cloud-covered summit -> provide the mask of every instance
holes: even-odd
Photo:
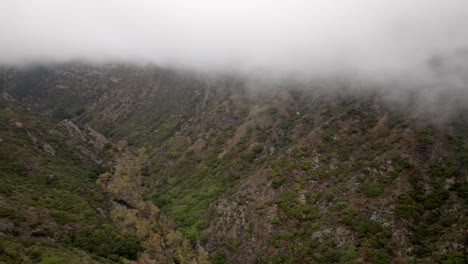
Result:
[[[343,80],[359,85],[381,87],[390,100],[413,104],[414,100],[421,108],[447,113],[455,105],[468,105],[468,1],[464,0],[279,0],[133,0],[2,0],[0,4],[0,64],[21,65],[32,63],[64,62],[75,59],[98,63],[117,61],[141,64],[152,63],[164,66],[189,68],[193,70],[218,73],[233,72],[271,81],[288,77],[303,81],[318,80]]]
[[[45,60],[58,61],[80,58],[96,61],[117,60],[163,64],[173,64],[206,69],[255,69],[280,70],[285,72],[322,73],[341,71],[356,71],[365,74],[390,74],[423,68],[432,56],[468,47],[468,2],[463,0],[384,0],[380,1],[364,0],[347,1],[343,0],[185,0],[148,1],[142,0],[72,0],[3,0],[0,4],[0,61],[4,63],[16,63]]]

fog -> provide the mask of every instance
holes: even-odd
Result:
[[[294,77],[306,79],[345,77],[357,82],[374,83],[379,86],[391,87],[385,91],[395,97],[401,97],[401,90],[416,89],[424,92],[425,103],[432,103],[442,92],[454,94],[446,103],[467,103],[468,47],[468,0],[294,0],[179,0],[155,1],[133,0],[1,0],[0,5],[0,64],[22,65],[34,62],[62,62],[77,58],[98,63],[113,61],[122,61],[142,64],[151,63],[164,66],[188,68],[208,72],[237,72],[271,78]]]

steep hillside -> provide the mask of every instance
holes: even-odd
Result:
[[[0,188],[0,220],[1,261],[5,263],[26,263],[37,262],[52,263],[68,260],[72,263],[95,262],[111,254],[120,254],[116,249],[120,240],[111,226],[106,230],[102,228],[109,224],[108,213],[109,201],[100,189],[95,183],[96,177],[110,165],[110,155],[98,145],[93,137],[75,130],[81,137],[72,137],[66,129],[73,129],[70,122],[58,126],[44,117],[23,108],[13,102],[0,97]]]
[[[262,131],[261,114],[250,113],[256,125],[250,127],[253,132],[246,139],[247,144],[246,159],[254,169],[246,171],[245,180],[230,193],[212,204],[214,219],[207,230],[209,249],[220,252],[219,257],[241,262],[288,263],[335,263],[339,262],[398,263],[419,259],[424,262],[463,261],[466,233],[466,138],[466,117],[453,135],[421,121],[395,114],[383,108],[374,97],[362,100],[322,104],[307,111],[293,111],[299,120],[283,132],[290,137],[286,146],[282,148],[276,147],[271,143],[271,131],[282,131],[281,127],[277,126],[267,132],[270,136],[265,139],[256,135]],[[300,118],[313,124],[308,129]],[[291,119],[290,115],[283,122]]]
[[[4,93],[0,100],[0,147],[0,253],[0,263],[120,263],[135,260],[142,263],[150,262],[165,263],[176,261],[184,263],[195,261],[199,263],[209,263],[208,254],[202,250],[193,250],[188,241],[172,228],[152,203],[143,201],[139,194],[141,171],[141,163],[147,160],[143,149],[138,150],[128,147],[124,140],[113,145],[103,136],[91,128],[84,131],[67,119],[56,124],[45,117],[19,106],[10,96]]]
[[[214,263],[461,263],[466,262],[467,208],[468,116],[466,110],[461,110],[443,124],[435,124],[425,117],[384,104],[378,92],[350,92],[345,89],[331,93],[321,89],[288,83],[272,85],[268,89],[252,90],[252,85],[238,77],[211,77],[153,67],[105,66],[100,67],[72,64],[2,71],[2,89],[28,106],[56,117],[68,117],[82,127],[91,126],[115,142],[115,168],[99,176],[97,180],[115,202],[109,209],[118,229],[135,235],[145,249],[139,258],[140,262],[207,262],[206,249]]]

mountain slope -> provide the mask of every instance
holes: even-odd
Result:
[[[152,203],[143,201],[138,191],[141,164],[145,159],[144,149],[136,150],[130,148],[123,142],[117,142],[114,147],[101,135],[94,130],[83,131],[69,120],[64,120],[56,124],[44,116],[39,115],[18,105],[10,96],[4,93],[0,101],[0,142],[1,146],[0,157],[0,205],[0,248],[1,252],[0,261],[7,263],[62,263],[66,261],[72,263],[103,263],[128,262],[128,259],[145,262],[169,263],[175,261],[186,263],[194,261],[206,264],[209,260],[207,253],[202,250],[194,251],[180,233],[174,231]]]
[[[127,231],[137,233],[146,250],[143,256],[156,257],[165,238],[157,239],[152,253],[148,241],[162,233],[156,229],[148,230],[143,211],[163,219],[160,223],[172,234],[172,226],[192,242],[192,248],[178,238],[184,257],[177,258],[179,262],[207,261],[203,248],[210,252],[213,263],[404,263],[408,262],[441,263],[461,263],[465,261],[467,179],[468,125],[467,113],[461,110],[443,125],[434,123],[405,109],[397,109],[383,102],[379,93],[338,90],[326,92],[327,87],[313,88],[289,83],[277,84],[259,91],[252,90],[248,82],[239,77],[222,76],[212,77],[154,67],[104,66],[71,65],[50,66],[36,75],[37,68],[3,71],[3,88],[24,104],[57,117],[64,113],[81,126],[90,126],[108,136],[113,141],[131,145],[120,150],[116,156],[116,164],[127,164],[137,172],[120,173],[121,169],[100,176],[101,184],[118,204],[111,207],[133,221]],[[182,256],[174,250],[158,261],[171,262],[170,254]],[[74,97],[78,97],[76,103],[63,103]],[[169,248],[177,248],[178,241]],[[33,87],[28,80],[35,80]]]
[[[106,257],[110,254],[116,253],[115,248],[118,237],[112,227],[104,231],[103,226],[108,225],[110,220],[106,217],[109,202],[95,182],[96,177],[109,165],[110,157],[87,141],[71,137],[65,128],[56,125],[44,117],[25,109],[13,102],[0,97],[1,149],[0,153],[1,207],[1,230],[2,260],[8,263],[52,260],[57,261],[68,259],[73,263],[96,262],[86,254]],[[77,251],[77,248],[88,252]]]

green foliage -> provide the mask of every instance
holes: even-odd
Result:
[[[356,246],[352,245],[345,247],[345,251],[343,257],[343,258],[345,261],[349,261],[355,259],[358,255]]]
[[[258,144],[254,144],[250,149],[250,150],[247,154],[243,156],[244,159],[250,162],[254,161],[258,156],[260,154],[261,154],[264,148],[262,145]]]
[[[298,148],[296,148],[292,150],[292,156],[295,158],[300,158],[305,157],[306,153],[302,150]]]
[[[443,189],[437,189],[428,195],[424,201],[424,207],[428,209],[435,209],[441,206],[449,197],[449,193],[447,190]]]
[[[382,226],[383,225],[378,222],[373,220],[363,219],[365,220],[360,221],[356,227],[355,227],[357,232],[360,236],[367,237],[371,237],[379,233],[384,232],[388,232],[388,230]]]
[[[193,243],[197,241],[201,231],[207,227],[207,223],[204,217],[208,212],[209,205],[222,194],[236,184],[240,177],[239,173],[229,173],[227,168],[232,168],[240,165],[242,163],[232,163],[224,159],[218,159],[216,152],[212,156],[201,161],[194,159],[189,155],[183,156],[175,165],[168,168],[161,164],[155,163],[154,167],[149,169],[150,173],[149,178],[158,177],[158,181],[162,181],[166,183],[158,187],[158,191],[153,193],[149,198],[156,205],[160,207],[161,211],[173,219],[177,225],[177,229],[190,238]]]
[[[349,226],[352,226],[359,211],[357,208],[352,207],[348,207],[343,210],[344,212],[344,214],[340,220],[340,222]]]
[[[109,202],[102,190],[95,182],[97,176],[107,169],[97,164],[89,157],[82,153],[81,148],[92,148],[92,147],[68,137],[68,131],[52,123],[44,117],[25,110],[12,103],[8,111],[0,110],[0,136],[2,140],[0,152],[0,194],[9,206],[0,208],[0,217],[10,219],[16,224],[10,229],[0,231],[7,234],[7,241],[17,241],[24,248],[31,246],[39,246],[47,250],[39,254],[23,251],[12,259],[16,259],[36,254],[35,262],[44,263],[63,263],[65,259],[73,263],[83,263],[70,256],[68,251],[77,248],[85,251],[89,254],[105,258],[114,253],[115,243],[117,235],[110,224],[110,220],[102,217],[95,208],[110,208]],[[42,150],[41,145],[34,143],[33,137],[39,142],[47,142],[56,151],[54,156]],[[5,123],[12,119],[21,121],[22,128],[14,132]],[[108,157],[103,153],[96,153],[96,157],[107,163]],[[17,238],[25,236],[39,238],[28,242]],[[47,246],[40,244],[48,237],[53,238],[53,242],[48,242]],[[107,223],[111,228],[107,231],[100,231],[102,225]],[[48,250],[57,246],[58,250]],[[5,261],[12,263],[11,259]]]
[[[365,184],[362,189],[363,193],[368,197],[376,197],[382,194],[383,194],[384,190],[382,185],[379,183],[375,182],[372,182]]]
[[[72,264],[91,263],[114,263],[114,262],[95,256],[92,258],[83,251],[73,249],[62,246],[56,243],[35,238],[25,239],[1,236],[0,239],[0,263],[68,263]]]
[[[280,187],[284,184],[285,180],[284,178],[276,178],[272,180],[272,186],[274,189],[278,189]]]
[[[455,186],[455,190],[457,191],[457,195],[462,199],[464,199],[466,204],[468,204],[468,185],[465,185],[459,184]]]
[[[368,254],[371,261],[371,263],[378,264],[385,264],[390,263],[391,258],[390,257],[384,250],[376,249],[371,249]]]
[[[345,209],[347,207],[347,203],[344,201],[340,201],[335,204],[335,208],[339,210]]]
[[[115,248],[115,252],[116,254],[124,257],[131,260],[135,260],[137,257],[139,253],[143,251],[143,247],[140,244],[136,237],[130,235],[126,235],[118,241]]]
[[[423,209],[421,205],[415,202],[411,196],[405,193],[400,195],[399,195],[397,200],[398,204],[395,210],[395,212],[397,216],[409,219],[419,219]]]
[[[449,251],[446,256],[441,262],[443,264],[462,264],[467,263],[467,257],[463,252],[455,251]]]
[[[304,160],[300,162],[300,168],[305,171],[309,173],[311,173],[313,170],[313,163],[310,161]]]
[[[428,128],[427,128],[418,132],[416,136],[419,142],[423,143],[424,144],[432,144],[434,139],[433,138],[433,133],[432,129]]]
[[[456,172],[457,171],[457,167],[452,163],[448,162],[450,163],[438,164],[432,165],[430,168],[430,174],[432,175],[430,176],[443,178],[443,179],[452,177]]]
[[[226,255],[225,253],[218,253],[212,257],[211,262],[213,264],[228,264],[231,263],[227,260]]]
[[[286,211],[290,211],[288,210],[293,207],[297,204],[297,194],[293,191],[287,191],[280,194],[277,200],[277,204],[281,207],[280,208]]]
[[[39,263],[40,264],[60,264],[66,262],[67,260],[62,258],[51,256],[47,256],[49,257],[43,257]]]
[[[329,125],[325,127],[324,127],[323,131],[322,129],[321,139],[326,142],[332,143],[334,139],[333,139],[335,134],[337,133],[337,129],[336,125]]]
[[[388,128],[391,129],[395,128],[396,127],[404,122],[404,120],[403,116],[397,115],[393,115],[388,119],[387,124]]]
[[[327,189],[326,189],[324,193],[324,196],[325,200],[329,202],[333,200],[335,196],[335,188],[331,187]]]
[[[171,201],[170,202],[170,197],[166,196],[161,196],[161,194],[159,192],[155,192],[151,197],[151,201],[157,206],[162,209],[166,207],[166,205],[169,205]]]
[[[287,191],[280,194],[276,202],[281,210],[283,210],[289,217],[297,219],[310,219],[314,217],[315,213],[315,209],[307,206],[299,202],[297,195],[294,191]]]

